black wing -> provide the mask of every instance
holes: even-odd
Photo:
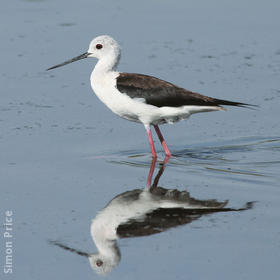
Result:
[[[238,106],[251,106],[248,104],[218,99],[213,98],[189,91],[179,87],[173,84],[148,75],[129,73],[120,73],[116,80],[117,80],[116,85],[118,90],[132,98],[141,98],[145,99],[145,103],[159,107],[167,106],[172,107],[178,107],[186,105],[207,106],[219,106],[223,105]]]

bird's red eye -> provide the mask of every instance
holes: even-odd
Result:
[[[97,44],[96,47],[98,49],[102,49],[103,45],[101,44]]]
[[[101,260],[97,260],[96,263],[97,266],[99,267],[103,265],[103,261]]]

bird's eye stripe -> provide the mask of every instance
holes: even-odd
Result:
[[[102,44],[97,44],[96,47],[97,49],[101,49],[103,46]]]

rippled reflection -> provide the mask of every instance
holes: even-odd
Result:
[[[112,271],[118,264],[121,258],[121,254],[117,242],[119,238],[146,236],[162,232],[174,227],[188,224],[204,215],[208,215],[217,212],[240,211],[246,210],[252,208],[252,203],[248,202],[243,208],[235,209],[226,207],[228,201],[224,201],[220,202],[214,199],[208,200],[201,200],[193,198],[187,191],[180,191],[176,189],[169,189],[158,186],[159,180],[169,159],[166,157],[152,183],[153,174],[156,164],[155,160],[152,162],[148,176],[146,188],[140,189],[136,189],[122,193],[113,198],[97,215],[93,220],[91,226],[91,235],[97,248],[98,252],[93,254],[80,251],[55,241],[50,242],[66,250],[88,257],[91,266],[97,273],[106,275]]]

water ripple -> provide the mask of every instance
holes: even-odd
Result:
[[[228,141],[225,140],[213,143],[200,143],[187,148],[180,146],[172,146],[171,149],[173,155],[168,163],[169,168],[175,168],[179,171],[206,176],[210,175],[215,176],[219,175],[230,180],[256,180],[250,177],[259,178],[259,183],[273,183],[270,181],[279,181],[280,177],[279,175],[280,165],[279,155],[280,149],[280,137],[249,137],[233,139]],[[149,150],[138,150],[128,150],[116,152],[107,152],[100,155],[92,156],[95,158],[99,157],[104,159],[111,163],[144,168],[149,168],[152,158]],[[162,162],[164,156],[164,152],[159,152],[158,165]],[[263,178],[269,181],[263,181]]]

